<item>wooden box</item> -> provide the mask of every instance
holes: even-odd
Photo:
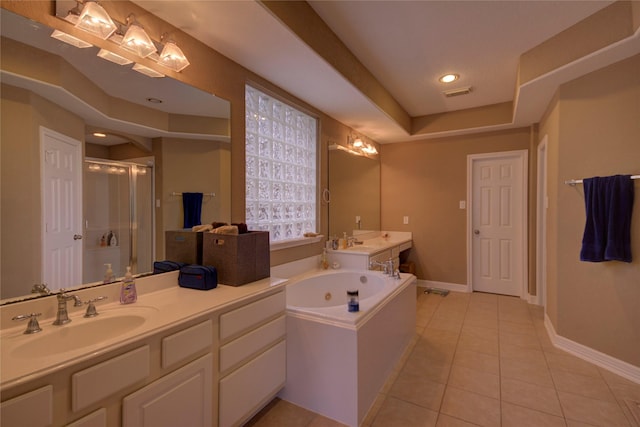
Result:
[[[205,233],[203,241],[203,264],[216,267],[218,274],[218,280],[220,284],[238,286],[265,278],[270,276],[270,256],[269,233],[265,231],[249,231],[248,233],[235,235],[225,234]]]
[[[203,232],[195,232],[188,229],[182,230],[169,230],[165,231],[165,259],[182,263],[202,265],[203,261]]]

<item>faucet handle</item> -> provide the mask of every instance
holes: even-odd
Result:
[[[95,302],[107,299],[109,297],[105,296],[100,296],[95,298],[84,302],[84,304],[88,305],[87,309],[84,316],[82,317],[89,318],[94,317],[98,315],[99,314],[96,309],[95,304]]]
[[[29,314],[19,315],[12,318],[12,320],[19,321],[30,319],[27,328],[23,334],[31,334],[36,333],[42,331],[42,329],[39,325],[38,320],[37,322],[37,317],[41,315],[41,313],[31,313]]]

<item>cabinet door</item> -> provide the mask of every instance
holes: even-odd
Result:
[[[213,355],[209,353],[201,358],[161,378],[123,399],[123,427],[165,427],[185,426],[194,427],[210,427],[212,423],[212,413]]]

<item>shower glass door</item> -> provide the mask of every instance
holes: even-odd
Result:
[[[127,266],[131,266],[133,274],[151,271],[154,255],[153,166],[129,162],[109,161],[94,159],[86,159],[84,171],[84,236],[83,283],[102,281],[109,263],[116,277],[123,277]]]

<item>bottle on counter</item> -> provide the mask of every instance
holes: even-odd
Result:
[[[357,290],[353,290],[351,291],[347,291],[348,312],[358,312],[359,310],[359,291]]]
[[[111,264],[108,263],[103,265],[107,266],[106,267],[106,271],[105,271],[103,283],[110,283],[114,281],[114,276]]]
[[[324,270],[328,269],[329,265],[327,258],[327,255],[326,248],[323,248],[323,251],[321,257],[320,265],[323,270]]]
[[[124,277],[120,292],[120,300],[121,304],[128,304],[133,303],[137,301],[137,294],[135,284],[131,271],[131,267],[127,265],[127,271]]]

